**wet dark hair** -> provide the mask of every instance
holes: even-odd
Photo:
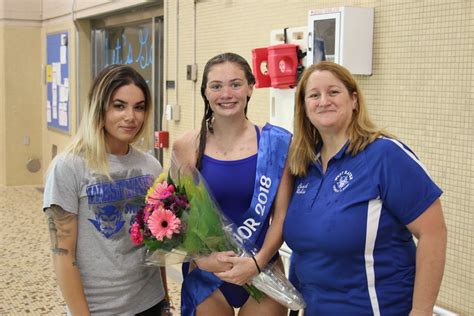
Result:
[[[212,57],[206,64],[203,73],[201,88],[201,95],[203,99],[205,107],[204,114],[202,120],[199,138],[199,143],[196,164],[197,169],[200,170],[202,163],[202,157],[204,153],[206,144],[207,132],[213,133],[212,122],[213,124],[213,112],[210,106],[210,104],[205,94],[208,80],[208,74],[213,66],[228,62],[233,63],[242,69],[245,75],[248,85],[255,85],[255,79],[250,66],[246,60],[241,56],[237,54],[228,52]],[[250,97],[247,97],[247,103],[244,110],[245,116],[247,113],[247,108]]]

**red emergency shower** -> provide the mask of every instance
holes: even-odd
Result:
[[[298,53],[297,55],[298,45],[290,44],[279,44],[261,48],[252,49],[252,54],[253,72],[256,79],[255,88],[261,88],[270,87],[283,89],[295,87],[297,83]],[[264,68],[266,63],[266,69],[261,69]]]

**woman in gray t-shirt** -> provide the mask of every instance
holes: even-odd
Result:
[[[47,216],[51,239],[53,263],[59,286],[70,313],[74,315],[103,314],[112,315],[159,314],[169,299],[163,281],[164,270],[143,265],[144,249],[135,247],[130,241],[129,234],[131,223],[139,208],[136,200],[146,194],[147,189],[162,170],[160,163],[152,156],[142,152],[131,145],[144,133],[151,109],[150,91],[143,77],[130,67],[122,65],[113,65],[104,69],[96,78],[89,93],[88,104],[84,110],[79,130],[66,150],[52,161],[46,177],[43,207]]]

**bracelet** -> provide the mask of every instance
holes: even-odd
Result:
[[[172,303],[170,299],[169,298],[163,300],[161,306],[161,314],[159,314],[165,316],[163,315],[171,316],[173,315],[172,310],[174,310],[173,304]]]
[[[259,274],[260,272],[261,274],[261,270],[254,256],[252,255],[251,257],[253,260],[257,268]]]
[[[164,308],[169,308],[171,307],[171,303],[169,298],[164,298],[161,302],[161,306]]]

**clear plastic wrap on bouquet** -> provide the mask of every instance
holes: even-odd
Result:
[[[208,190],[204,180],[196,168],[180,168],[173,158],[171,167],[166,175],[161,175],[147,193],[145,208],[137,216],[131,230],[131,240],[137,245],[145,245],[147,249],[145,260],[145,264],[150,265],[165,266],[190,261],[198,257],[208,255],[213,252],[218,252],[232,250],[238,255],[246,256],[250,255],[236,235],[236,226],[220,211]],[[304,308],[305,304],[301,295],[277,267],[269,264],[263,271],[252,279],[251,283],[243,286],[258,302],[263,296],[262,292],[287,307],[295,310]]]
[[[306,305],[302,296],[286,277],[280,269],[273,264],[268,264],[262,271],[252,279],[251,283],[257,288],[276,301],[292,310],[297,310],[304,309]]]
[[[169,250],[165,250],[159,249],[153,250],[147,249],[145,255],[144,261],[145,265],[162,267],[172,265],[178,264],[191,261],[193,258],[187,253],[181,250],[175,249]]]
[[[277,262],[271,262],[264,267],[261,272],[252,278],[251,283],[253,286],[269,297],[292,310],[298,310],[306,308],[306,304],[302,295],[293,285],[288,279],[280,268],[275,263]],[[234,224],[223,215],[222,216],[222,222],[225,224],[224,229],[227,235],[232,239],[232,243],[235,245],[240,256],[248,257],[252,256],[239,241],[235,237],[236,233],[235,232],[236,228]]]

